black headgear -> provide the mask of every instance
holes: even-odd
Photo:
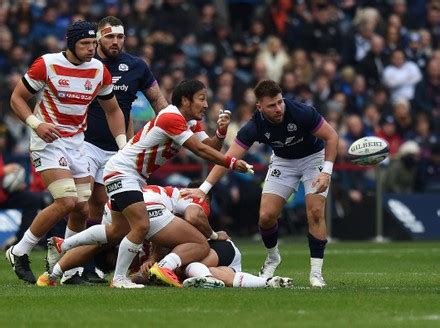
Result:
[[[82,39],[87,38],[96,38],[96,34],[95,27],[92,23],[85,21],[76,21],[67,28],[66,38],[67,40],[67,48],[71,51],[76,55],[75,50],[75,46],[76,42]]]

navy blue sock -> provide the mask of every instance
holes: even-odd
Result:
[[[325,240],[321,240],[316,238],[308,232],[308,238],[310,253],[311,258],[321,258],[321,260],[324,256],[324,252],[327,241],[325,238]]]
[[[262,237],[263,242],[266,248],[272,248],[276,246],[278,239],[278,224],[277,222],[274,226],[268,229],[263,229],[261,226],[259,227],[260,233]]]

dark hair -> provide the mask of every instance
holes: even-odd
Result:
[[[206,86],[200,81],[195,79],[191,79],[189,80],[184,80],[179,83],[175,88],[173,92],[171,101],[174,106],[179,107],[181,106],[182,102],[182,98],[184,97],[191,101],[192,101],[194,96],[197,92],[201,90],[206,89]]]
[[[99,21],[98,26],[98,30],[100,30],[105,26],[108,24],[108,25],[113,26],[119,26],[119,25],[123,26],[123,24],[121,20],[116,17],[112,16],[106,16]]]
[[[254,93],[258,102],[260,100],[265,96],[272,98],[276,96],[281,93],[282,93],[282,91],[280,87],[275,81],[271,80],[261,80],[254,89]]]

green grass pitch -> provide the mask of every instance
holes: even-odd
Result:
[[[0,327],[184,327],[440,327],[440,242],[387,243],[383,244],[363,243],[330,243],[327,248],[324,273],[328,286],[322,290],[308,288],[309,257],[307,243],[284,240],[280,247],[284,260],[276,274],[294,277],[295,288],[290,290],[276,289],[235,289],[231,288],[211,290],[191,289],[186,290],[161,287],[150,287],[140,290],[114,290],[106,286],[86,287],[67,286],[43,288],[27,285],[18,280],[6,260],[0,261]],[[237,241],[243,255],[244,270],[255,274],[264,260],[265,252],[261,242]],[[32,265],[35,273],[42,273],[44,252],[33,252]]]

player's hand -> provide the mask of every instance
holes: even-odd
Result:
[[[154,265],[155,261],[150,259],[146,261],[141,265],[139,272],[141,272],[143,276],[149,277],[149,269]]]
[[[55,125],[48,123],[41,123],[35,130],[38,136],[46,142],[51,143],[57,139],[61,137],[61,136],[58,130],[55,126]]]
[[[219,112],[219,114],[217,122],[217,133],[223,136],[225,136],[227,132],[228,127],[231,121],[231,113],[229,110],[225,110],[221,109]]]
[[[235,171],[243,173],[247,173],[253,175],[254,173],[253,166],[247,163],[246,161],[242,160],[236,160],[234,164],[233,165],[232,169]]]
[[[227,240],[231,239],[229,235],[224,231],[218,231],[216,232],[218,236],[217,240]]]
[[[331,178],[331,177],[329,174],[321,172],[312,183],[312,187],[315,188],[315,192],[313,193],[318,194],[324,192],[329,186]]]
[[[180,190],[180,196],[185,199],[195,198],[199,198],[202,202],[205,200],[206,196],[206,194],[201,190],[197,188],[185,188]]]

